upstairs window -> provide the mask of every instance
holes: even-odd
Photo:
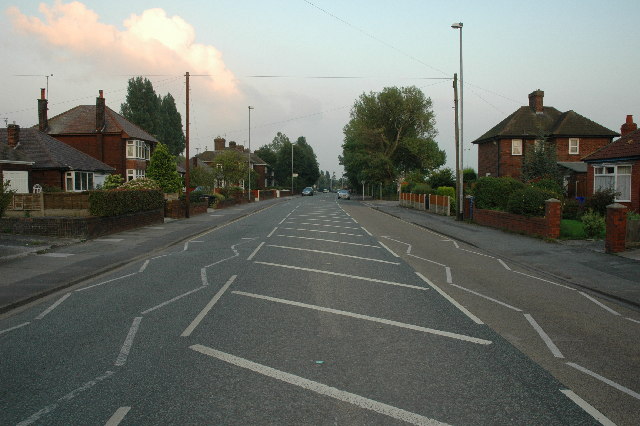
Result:
[[[577,138],[570,138],[569,141],[569,154],[579,154],[579,139]]]
[[[631,198],[631,179],[632,165],[606,165],[602,166],[594,167],[594,192],[603,189],[612,189],[616,191],[616,196],[615,201],[630,202]]]
[[[127,144],[126,155],[127,158],[149,160],[150,158],[150,146],[146,142],[139,140],[127,140]]]
[[[512,141],[512,145],[511,152],[512,150],[512,155],[518,155],[518,156],[522,155],[522,140],[520,139],[513,139]]]

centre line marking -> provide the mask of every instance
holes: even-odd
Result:
[[[373,237],[373,233],[372,235],[366,228],[362,227],[361,227],[368,235]],[[356,228],[350,228],[353,229],[358,229]]]
[[[599,422],[604,426],[616,426],[615,424],[595,408],[589,404],[572,391],[567,389],[562,389],[559,391],[570,399],[577,405]]]
[[[383,243],[379,241],[378,242],[379,244],[388,251],[395,257],[399,258],[400,256],[398,255],[394,252],[387,246]]]
[[[455,333],[409,324],[391,320],[340,310],[283,299],[251,293],[239,291],[234,291],[231,293],[235,294],[293,306],[349,317],[393,326],[441,336],[463,341],[479,344],[488,345],[492,343],[491,341]]]
[[[474,291],[455,284],[451,283],[451,285],[464,291],[474,294],[478,296],[494,302],[501,305],[518,312],[522,312],[522,310],[490,297]]]
[[[416,425],[427,425],[432,426],[445,424],[433,419],[373,400],[317,382],[260,364],[226,353],[201,345],[191,345],[190,349],[225,362],[286,383],[341,401],[405,422]]]
[[[136,334],[139,328],[139,326],[142,320],[142,317],[135,317],[128,334],[122,347],[120,353],[117,358],[114,364],[116,366],[122,366],[125,364],[129,354]]]
[[[503,260],[499,259],[497,259],[500,264],[506,269],[510,271],[511,271],[511,268],[508,266],[506,264]]]
[[[266,242],[261,242],[257,248],[253,251],[247,259],[247,260],[251,260],[257,253],[265,243]]]
[[[583,367],[577,364],[571,362],[567,362],[567,366],[568,365],[576,369],[597,379],[615,388],[633,397],[640,400],[640,393],[635,392],[628,388],[619,384]]]
[[[400,262],[394,262],[378,259],[369,258],[358,256],[332,252],[317,250],[313,249],[309,249],[294,247],[275,245],[269,245],[269,247],[272,247],[293,250],[304,251],[318,253],[345,257],[363,260],[384,263],[396,265],[400,265]]]
[[[39,320],[40,320],[58,306],[71,295],[71,293],[67,293],[59,299],[53,304],[34,319]]]
[[[21,328],[30,324],[30,322],[26,322],[21,324],[20,324],[10,328],[2,330],[0,330],[0,335],[5,333],[16,329]]]
[[[311,229],[295,228],[283,228],[281,229],[289,230],[302,231],[311,232],[326,233],[342,235],[351,236],[362,237],[362,235],[361,234],[357,234],[345,233],[334,231],[328,231]]]
[[[271,237],[274,232],[279,228],[277,227],[275,227],[267,236],[267,238]]]
[[[140,273],[144,272],[145,268],[146,269],[150,262],[149,260],[146,260],[141,267],[138,272]]]
[[[188,337],[204,318],[211,309],[214,306],[224,293],[234,281],[238,275],[232,275],[229,279],[225,284],[216,294],[212,299],[202,310],[196,317],[189,326],[185,329],[181,335],[181,337]]]
[[[206,286],[201,286],[187,292],[181,295],[175,297],[156,306],[148,309],[140,313],[143,315],[145,315],[155,310],[165,306],[171,303],[198,291],[202,290]]]
[[[447,283],[451,284],[453,283],[452,278],[451,270],[450,267],[446,266],[445,268],[446,276]]]
[[[105,424],[105,426],[116,426],[120,424],[120,423],[131,409],[131,407],[120,407]]]
[[[358,243],[349,242],[334,240],[314,238],[310,237],[296,236],[279,234],[278,237],[294,238],[299,239],[328,242],[343,244],[368,247],[379,249],[381,249],[381,247],[374,245]]]
[[[415,273],[424,281],[434,289],[463,313],[473,321],[477,324],[481,325],[484,324],[480,319],[451,297],[428,279],[425,276],[418,272]]]
[[[558,348],[530,314],[523,314],[527,320],[533,327],[540,336],[544,342],[556,358],[564,358],[564,357]]]
[[[403,287],[411,288],[420,290],[424,291],[428,290],[427,288],[418,286],[383,280],[379,280],[377,279],[340,273],[300,267],[265,262],[255,261],[256,264],[261,264],[265,265],[305,271],[345,277],[360,280],[379,283]]]
[[[615,315],[620,316],[621,314],[605,305],[599,301],[583,292],[578,292],[583,296],[602,308]]]
[[[90,286],[75,290],[77,292],[84,291],[91,288],[103,285],[104,284],[118,280],[130,277],[131,276],[136,275],[136,273],[132,273],[119,277],[115,278],[99,283]]]

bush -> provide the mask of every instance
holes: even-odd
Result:
[[[96,216],[116,216],[125,214],[158,209],[164,207],[164,195],[159,189],[157,190],[121,190],[99,191],[92,191],[89,196],[90,214]]]
[[[606,228],[606,224],[605,220],[599,213],[592,210],[590,210],[582,216],[581,220],[584,226],[585,235],[589,238],[596,238],[601,237],[604,233]]]
[[[428,194],[433,193],[432,187],[428,184],[424,183],[419,183],[414,185],[411,192],[415,194]]]
[[[554,198],[562,199],[564,195],[564,190],[562,186],[558,182],[554,180],[549,178],[545,178],[534,182],[531,182],[531,186],[552,192],[554,194]]]
[[[106,190],[115,189],[121,186],[124,182],[124,180],[122,176],[118,174],[109,174],[105,179],[102,189]]]
[[[553,193],[533,186],[527,186],[524,188],[512,192],[508,199],[507,206],[507,211],[511,213],[530,217],[532,216],[543,217],[545,213],[545,201],[555,196]]]
[[[47,193],[53,193],[64,192],[62,188],[53,186],[45,185],[43,185],[42,188],[42,192]]]
[[[445,196],[450,196],[450,210],[451,214],[456,215],[457,211],[456,206],[457,208],[457,200],[455,190],[455,188],[450,186],[442,186],[437,188],[436,195]]]
[[[4,215],[4,212],[11,202],[16,191],[9,189],[10,185],[10,180],[0,181],[0,216]]]
[[[432,172],[428,179],[428,183],[435,188],[443,186],[455,186],[456,182],[456,177],[455,173],[452,169],[448,168],[445,168]]]
[[[618,194],[615,190],[611,189],[604,189],[595,192],[585,203],[585,209],[590,209],[602,216],[606,216],[606,206],[615,203],[615,198]]]
[[[140,177],[129,181],[121,185],[119,188],[123,189],[132,190],[161,190],[160,186],[157,182],[152,179],[144,177]]]
[[[234,198],[238,195],[243,193],[243,189],[242,187],[234,186],[229,186],[221,189],[221,192],[225,198]]]
[[[213,204],[216,204],[221,202],[225,200],[225,199],[224,195],[217,193],[213,193],[211,197],[212,197],[211,199],[213,200]]]
[[[477,180],[477,174],[473,168],[467,168],[463,169],[463,180],[464,184],[473,182]]]
[[[480,209],[495,209],[507,211],[507,203],[510,195],[515,191],[523,188],[525,186],[522,182],[510,177],[482,177],[477,180],[473,192],[476,207]]]

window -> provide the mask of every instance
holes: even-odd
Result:
[[[75,172],[66,172],[65,179],[66,191],[85,191],[94,189],[94,176],[93,172],[81,172],[77,171]]]
[[[631,175],[632,165],[606,165],[602,166],[594,167],[594,192],[603,189],[613,189],[618,193],[616,196],[616,201],[630,202],[631,196]]]
[[[522,140],[520,139],[513,139],[512,142],[512,155],[522,155]]]
[[[127,182],[141,177],[145,177],[145,170],[139,169],[127,169]]]
[[[579,139],[577,138],[570,138],[569,141],[569,154],[579,154]]]
[[[147,160],[150,159],[150,146],[146,142],[139,140],[127,140],[127,145],[126,154],[126,158],[143,159]]]

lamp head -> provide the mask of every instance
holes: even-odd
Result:
[[[456,22],[458,23],[453,23],[451,26],[452,28],[457,29],[462,29],[463,25],[463,23],[461,22]]]

